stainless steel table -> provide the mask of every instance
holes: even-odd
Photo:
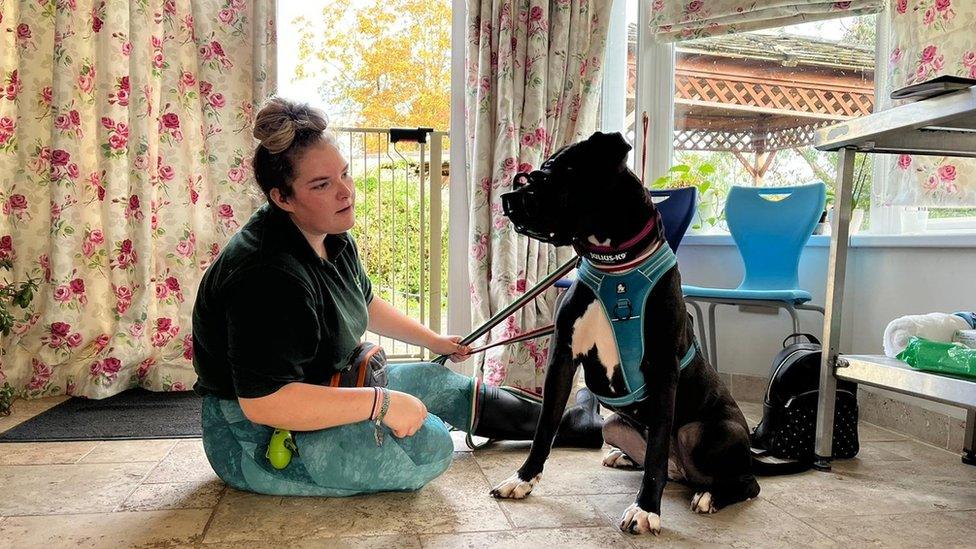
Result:
[[[976,157],[976,87],[904,105],[818,130],[815,137],[815,147],[821,151],[838,151],[838,169],[835,193],[835,214],[832,220],[826,296],[824,339],[825,351],[822,355],[816,441],[816,468],[830,470],[833,435],[833,423],[837,378],[965,408],[967,417],[963,462],[976,466],[976,381],[916,371],[899,361],[884,356],[842,355],[838,353],[845,275],[849,244],[849,226],[852,210],[852,185],[855,152],[873,153]]]

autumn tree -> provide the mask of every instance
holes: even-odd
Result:
[[[342,124],[372,127],[407,127],[426,126],[441,130],[448,129],[450,109],[450,49],[451,9],[449,0],[335,0],[327,5],[318,16],[298,16],[291,24],[299,33],[298,63],[292,78],[319,82],[318,93],[329,105],[338,105],[345,112],[338,116]]]

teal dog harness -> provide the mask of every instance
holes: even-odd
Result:
[[[652,320],[644,317],[645,303],[652,290],[662,276],[677,263],[676,257],[668,245],[662,241],[660,248],[638,266],[624,274],[609,273],[594,267],[590,261],[583,259],[578,269],[578,280],[592,290],[597,296],[612,327],[624,380],[628,394],[618,397],[596,396],[600,402],[609,406],[626,406],[643,400],[647,397],[646,384],[640,368],[645,346],[645,323]],[[695,356],[697,349],[697,340],[680,360],[680,369],[685,368]]]

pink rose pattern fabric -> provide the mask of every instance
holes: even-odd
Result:
[[[275,3],[246,0],[135,0],[126,3],[95,0],[0,0],[0,257],[13,259],[15,280],[38,279],[41,287],[28,311],[13,310],[19,322],[2,342],[0,385],[8,381],[22,396],[32,398],[63,393],[101,399],[136,385],[159,391],[188,389],[193,383],[190,313],[200,277],[233,232],[263,200],[248,172],[253,111],[270,93],[274,80]]]
[[[964,0],[892,0],[889,12],[892,21],[887,85],[891,90],[947,74],[976,79],[976,35],[973,31],[976,26],[976,2]],[[886,182],[881,198],[884,204],[941,207],[976,207],[976,161],[949,157],[915,156],[901,155],[893,162],[888,164]]]
[[[652,30],[659,41],[671,41],[693,39],[725,34],[771,28],[833,18],[875,13],[882,10],[885,0],[861,0],[843,1],[821,0],[648,0]]]
[[[574,255],[569,247],[556,249],[515,233],[502,211],[500,195],[510,190],[514,174],[532,169],[559,147],[586,137],[596,129],[596,118],[611,3],[599,0],[470,0],[467,13],[466,94],[467,159],[470,194],[470,273],[473,325],[480,325]],[[486,381],[492,385],[508,384],[540,392],[548,356],[548,338],[525,343],[499,347],[478,356],[476,367],[482,365]],[[556,293],[552,288],[487,334],[488,341],[496,341],[551,322]]]

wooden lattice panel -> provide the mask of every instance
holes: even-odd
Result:
[[[674,132],[674,146],[676,150],[711,151],[723,152],[734,151],[753,153],[803,147],[813,143],[815,129],[832,124],[828,119],[804,125],[772,130],[757,129],[734,131],[706,131],[696,128],[679,129]]]
[[[733,105],[847,117],[860,116],[872,113],[874,104],[873,92],[867,89],[839,85],[831,87],[815,82],[804,83],[757,79],[738,75],[724,75],[694,72],[677,71],[675,85],[676,98],[701,101],[723,105]]]

